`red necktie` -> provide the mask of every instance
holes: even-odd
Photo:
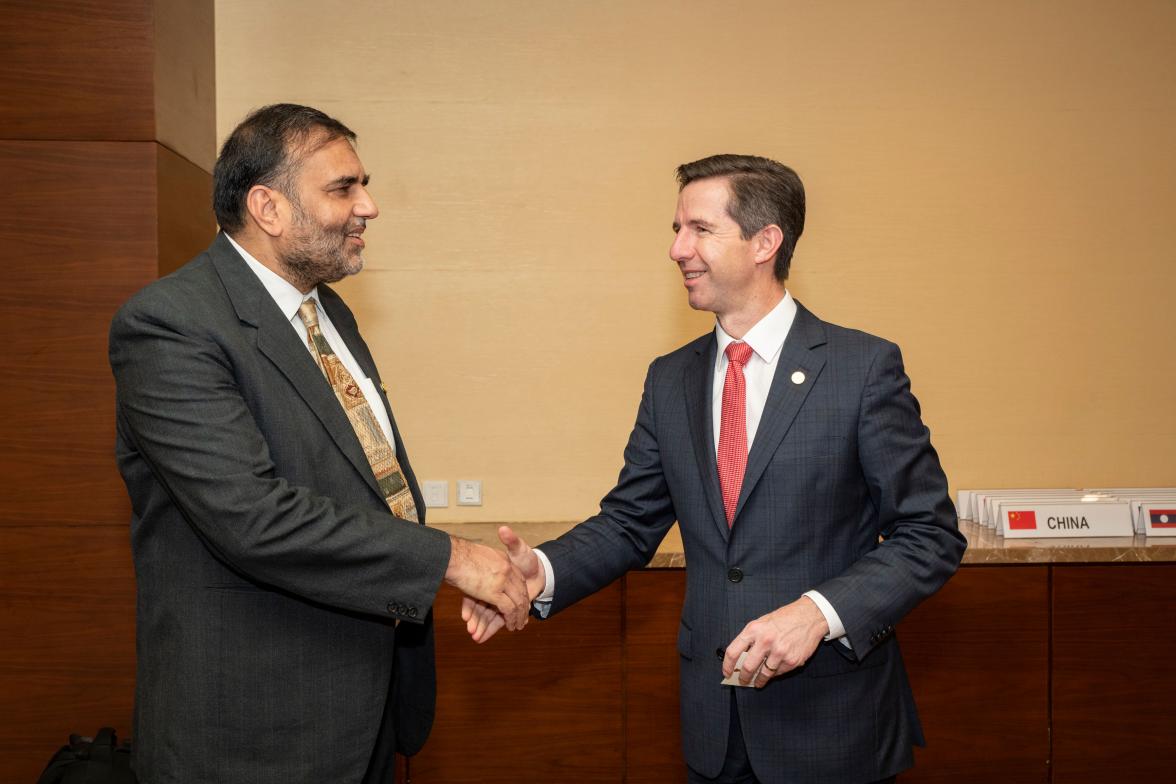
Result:
[[[752,348],[745,343],[737,342],[728,345],[725,352],[728,363],[723,389],[718,452],[718,470],[725,511],[729,527],[732,525],[744,475],[748,453],[746,422],[746,387],[743,369],[752,354]]]

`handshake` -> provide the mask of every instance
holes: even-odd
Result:
[[[443,580],[464,593],[461,613],[471,637],[478,643],[484,642],[504,626],[513,632],[526,626],[532,601],[544,590],[546,582],[545,571],[536,553],[506,525],[498,529],[499,538],[507,548],[507,555],[484,545],[457,537],[451,537],[451,557]]]

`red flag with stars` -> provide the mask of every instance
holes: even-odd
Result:
[[[1008,521],[1010,530],[1036,530],[1037,526],[1036,521],[1036,516],[1034,511],[1010,511],[1008,514]]]

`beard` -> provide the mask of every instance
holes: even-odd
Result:
[[[334,283],[363,269],[362,249],[349,246],[348,235],[367,224],[364,218],[356,218],[336,226],[318,223],[295,202],[294,207],[294,230],[290,232],[289,243],[279,259],[288,276],[300,289],[309,290],[320,283]]]

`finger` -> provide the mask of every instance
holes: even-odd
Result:
[[[467,632],[476,639],[476,636],[479,630],[488,624],[488,615],[496,614],[495,609],[482,602],[468,598],[469,604],[469,617],[467,621]],[[463,600],[463,611],[465,610]]]
[[[481,635],[474,640],[479,644],[484,643],[494,636],[495,633],[505,626],[505,620],[499,613],[493,612],[488,617],[488,623],[486,629],[479,634]]]
[[[474,623],[475,627],[471,635],[475,642],[481,642],[485,639],[486,631],[489,625],[491,615],[497,615],[490,607],[481,606],[478,610],[477,616]]]
[[[522,624],[511,629],[522,628],[526,621],[530,607],[529,593],[525,582],[518,570],[512,567],[504,588],[507,595],[517,609],[517,623]]]
[[[525,545],[509,526],[504,525],[498,528],[498,535],[500,540],[506,547],[509,553],[513,554],[520,554]]]
[[[472,636],[477,626],[478,618],[478,610],[480,603],[468,597],[463,597],[461,611],[462,618],[466,623],[467,632]]]
[[[520,604],[513,592],[507,590],[501,595],[497,605],[499,611],[505,618],[507,628],[512,631],[517,631],[524,626],[528,607]]]
[[[740,655],[751,646],[754,641],[754,637],[749,639],[745,638],[746,629],[730,643],[725,652],[722,667],[724,677],[730,677],[735,670],[736,664]]]
[[[499,630],[505,626],[505,619],[499,614],[495,613],[491,618],[487,631],[483,639],[483,641],[487,640],[495,634]]]
[[[768,643],[763,639],[759,639],[748,649],[748,653],[744,661],[743,669],[740,673],[739,678],[740,682],[744,684],[751,684],[755,678],[761,664],[767,657],[770,647]]]
[[[756,688],[761,688],[769,682],[778,672],[780,666],[772,667],[768,659],[764,659],[759,668],[756,674],[754,684]]]

